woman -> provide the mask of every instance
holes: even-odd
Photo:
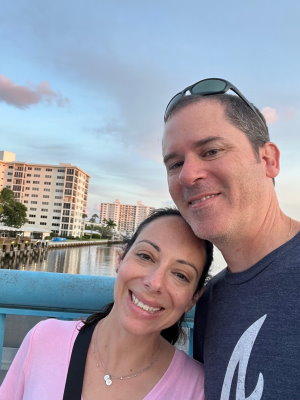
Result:
[[[180,335],[180,326],[185,312],[189,310],[198,299],[212,259],[212,244],[196,237],[178,211],[173,209],[162,209],[156,211],[141,223],[134,235],[127,243],[118,263],[114,294],[114,303],[104,312],[93,315],[84,322],[50,320],[44,321],[31,330],[25,339],[14,361],[0,390],[0,400],[44,400],[77,399],[90,400],[109,399],[135,400],[174,399],[178,400],[203,399],[203,373],[201,365],[173,346]],[[81,343],[86,342],[86,356]],[[70,386],[77,385],[76,394]]]

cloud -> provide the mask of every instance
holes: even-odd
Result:
[[[267,123],[271,124],[277,121],[278,119],[278,114],[276,110],[277,109],[272,108],[267,106],[268,107],[264,107],[261,111],[265,118]]]
[[[4,75],[0,75],[0,100],[6,103],[14,106],[18,108],[24,109],[36,104],[46,101],[48,104],[55,103],[60,107],[65,105],[70,101],[65,97],[64,97],[58,92],[53,91],[47,81],[44,81],[35,86],[29,83],[29,84],[22,86],[16,84]]]

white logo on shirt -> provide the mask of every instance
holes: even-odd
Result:
[[[238,365],[238,372],[236,392],[236,400],[260,400],[263,394],[264,380],[262,373],[260,371],[256,386],[250,396],[246,398],[245,391],[245,381],[248,363],[253,346],[257,336],[267,316],[266,314],[249,327],[240,338],[235,347],[229,361],[224,380],[220,400],[229,400],[232,382],[235,371]]]

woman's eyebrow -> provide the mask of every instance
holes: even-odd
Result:
[[[195,271],[198,276],[198,270],[194,264],[184,260],[180,259],[177,259],[179,260],[175,260],[179,263],[187,265],[191,267],[195,270]]]
[[[160,251],[160,247],[151,241],[147,240],[148,239],[144,239],[137,242],[138,243],[145,242],[149,244],[155,248],[159,253]]]

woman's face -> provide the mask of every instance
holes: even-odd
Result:
[[[205,263],[206,257],[203,241],[195,237],[187,223],[180,216],[164,216],[153,221],[144,228],[124,258],[120,262],[118,275],[115,286],[115,304],[114,309],[118,312],[118,317],[125,329],[137,335],[157,333],[174,324],[184,313],[190,309],[196,300],[195,291]]]

